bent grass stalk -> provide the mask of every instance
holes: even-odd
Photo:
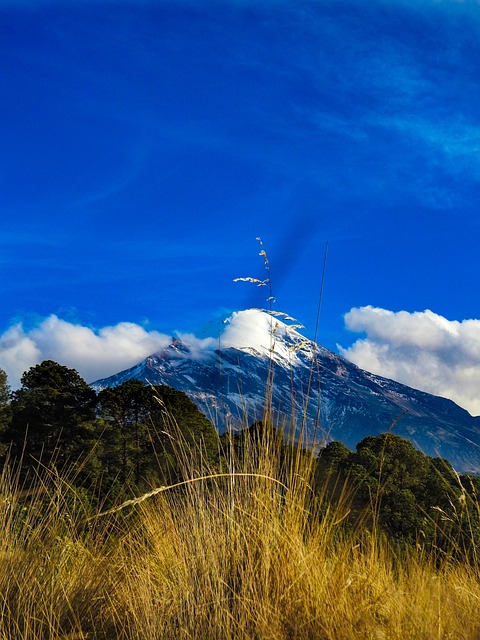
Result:
[[[161,493],[183,487],[193,483],[202,482],[224,478],[230,479],[252,477],[269,481],[277,484],[287,489],[285,485],[277,479],[260,473],[252,473],[233,472],[229,473],[217,473],[190,478],[170,485],[166,485],[158,487],[135,498],[124,501],[122,504],[87,518],[86,522],[91,521],[109,515],[117,513],[130,506],[134,506]]]

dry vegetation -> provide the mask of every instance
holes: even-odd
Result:
[[[478,567],[440,558],[425,557],[421,550],[397,551],[375,532],[344,526],[347,500],[332,510],[321,497],[311,495],[309,456],[295,455],[288,464],[280,461],[275,442],[267,439],[258,445],[246,442],[247,454],[239,458],[231,455],[229,471],[235,474],[197,480],[162,492],[112,513],[95,515],[71,486],[50,472],[40,473],[34,491],[21,491],[15,484],[14,473],[6,466],[1,480],[0,523],[0,638],[37,639],[41,638],[168,639],[190,638],[221,639],[423,639],[471,639],[480,637],[480,587]],[[194,479],[210,470],[192,468],[185,459],[185,474]]]

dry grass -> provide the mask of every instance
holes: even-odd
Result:
[[[416,551],[397,553],[382,539],[361,529],[345,531],[346,504],[331,509],[311,492],[308,457],[298,458],[288,465],[282,463],[275,444],[266,441],[259,449],[253,442],[245,459],[230,461],[234,472],[248,475],[195,480],[109,514],[91,519],[71,487],[49,473],[27,497],[16,487],[14,474],[6,468],[0,483],[0,639],[77,639],[84,638],[162,640],[186,638],[215,639],[333,639],[471,639],[480,637],[480,585],[478,568],[449,562],[439,565]],[[190,478],[209,473],[209,469],[189,469]]]

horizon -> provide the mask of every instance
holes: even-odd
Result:
[[[480,307],[475,295],[480,286],[477,252],[480,220],[476,209],[480,176],[480,101],[478,79],[480,52],[480,4],[453,0],[239,1],[147,0],[0,0],[0,77],[5,98],[0,104],[0,129],[4,151],[0,169],[2,214],[1,249],[0,365],[12,378],[46,358],[80,370],[91,348],[103,355],[102,366],[119,367],[137,357],[142,360],[163,335],[197,334],[205,322],[236,310],[268,306],[266,289],[234,279],[270,277],[277,308],[297,318],[307,338],[314,339],[326,246],[328,251],[317,342],[374,373],[450,399],[480,414]],[[267,252],[270,271],[266,273],[262,249]]]

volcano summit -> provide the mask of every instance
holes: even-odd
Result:
[[[364,437],[390,431],[409,440],[427,455],[447,458],[460,473],[480,473],[480,418],[474,417],[450,400],[429,394],[365,371],[343,358],[302,336],[294,326],[289,326],[285,314],[277,317],[255,308],[234,313],[216,326],[217,335],[199,339],[191,334],[172,339],[171,344],[129,369],[93,383],[95,390],[118,385],[133,378],[156,385],[168,385],[184,392],[190,397],[221,432],[231,428],[236,429],[263,417],[267,386],[270,390],[272,411],[276,422],[298,434],[304,421],[307,442],[319,446],[331,440],[339,440],[352,449]]]

